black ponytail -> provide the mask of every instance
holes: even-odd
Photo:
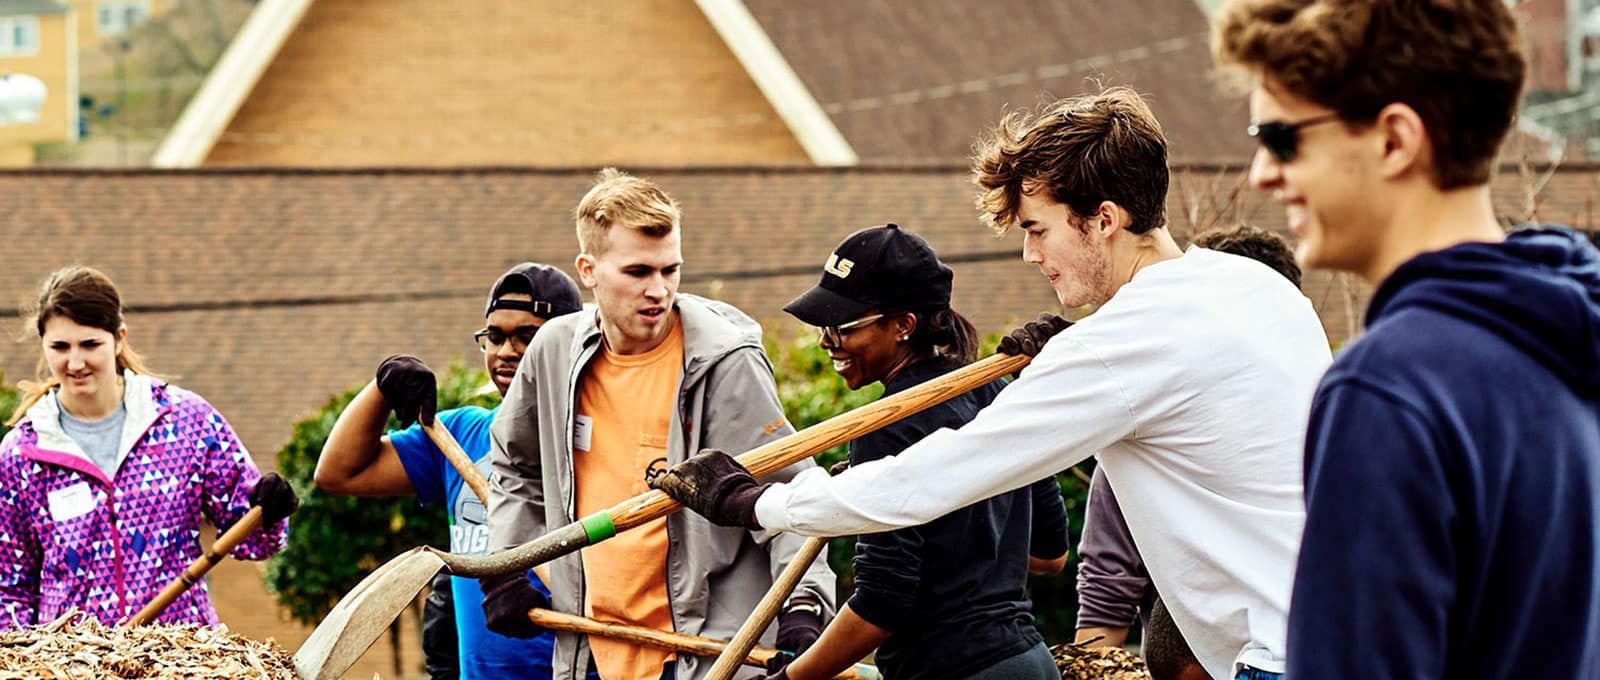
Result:
[[[975,360],[978,348],[978,335],[973,323],[957,312],[947,307],[936,310],[916,312],[919,322],[908,340],[914,352],[920,355],[936,354],[953,358],[965,365]]]

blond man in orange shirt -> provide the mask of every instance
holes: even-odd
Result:
[[[677,292],[682,263],[679,207],[651,182],[606,168],[575,210],[580,249],[576,264],[582,283],[594,293],[597,308],[551,320],[531,342],[492,428],[493,491],[490,500],[491,551],[514,546],[648,490],[647,479],[704,447],[741,451],[790,434],[762,345],[759,325],[730,305]],[[549,564],[549,601],[520,574],[484,580],[484,608],[490,629],[506,635],[538,635],[524,612],[543,605],[596,618],[721,639],[730,638],[803,542],[794,536],[715,526],[695,514],[679,513],[632,530]],[[709,671],[710,661],[601,638],[562,634],[556,641],[553,678],[578,680],[591,664],[605,680],[699,680]],[[814,641],[833,610],[835,580],[824,559],[816,560],[763,642],[797,653]],[[777,475],[786,479],[815,464],[807,461]],[[753,669],[738,677],[759,677]]]

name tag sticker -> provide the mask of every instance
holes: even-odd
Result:
[[[575,450],[586,451],[590,450],[592,442],[592,434],[593,422],[591,417],[584,415],[576,415],[573,430],[573,445]]]
[[[96,504],[96,500],[87,483],[81,482],[71,486],[53,491],[48,493],[48,506],[53,520],[57,522],[65,522],[82,516],[92,511]]]

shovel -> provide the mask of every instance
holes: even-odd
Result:
[[[251,508],[183,571],[154,598],[127,622],[128,627],[142,626],[155,619],[174,601],[202,578],[210,569],[229,555],[234,548],[262,525],[262,511],[259,505]]]
[[[529,611],[529,619],[537,625],[548,630],[608,637],[644,646],[704,657],[727,658],[732,644],[713,639],[617,623],[603,622],[580,616],[543,609],[534,609]],[[756,648],[751,645],[739,653],[735,668],[740,664],[764,668],[768,660],[780,652],[772,649]],[[839,679],[858,680],[877,680],[882,677],[875,666],[858,664],[834,677]]]
[[[455,575],[478,577],[522,571],[572,553],[624,531],[679,511],[682,507],[661,491],[652,490],[551,532],[511,550],[485,556],[460,556],[423,547],[404,552],[370,574],[339,602],[294,655],[294,665],[302,680],[340,677],[367,650],[441,568]],[[840,415],[739,455],[738,461],[758,477],[764,476],[1024,368],[1031,359],[1026,356],[993,355],[907,390]]]

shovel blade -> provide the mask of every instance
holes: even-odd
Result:
[[[368,575],[330,611],[329,615],[318,625],[293,657],[295,671],[301,680],[329,680],[339,678],[365,653],[445,564],[438,556],[423,548],[417,548],[393,559]]]

